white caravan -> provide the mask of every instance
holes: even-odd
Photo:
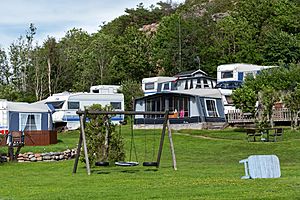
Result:
[[[80,124],[79,117],[76,113],[79,109],[82,110],[94,104],[101,104],[102,106],[111,105],[115,111],[124,111],[124,95],[120,93],[116,93],[114,91],[107,93],[72,93],[66,92],[55,94],[47,98],[45,102],[52,111],[53,112],[52,116],[55,127],[63,127],[69,130],[79,129]],[[112,123],[116,124],[124,120],[124,115],[116,115],[111,118]]]
[[[158,92],[165,91],[171,91],[172,88],[172,82],[176,81],[178,79],[175,77],[165,77],[159,76],[161,77],[154,77],[144,78],[142,81],[142,89],[144,92],[144,94],[145,96],[155,94]]]
[[[260,73],[260,71],[266,69],[271,68],[276,66],[262,66],[250,64],[235,63],[237,64],[227,64],[221,65],[217,67],[217,83],[225,82],[230,81],[244,81],[244,80],[247,75],[251,75],[255,77],[256,75]]]

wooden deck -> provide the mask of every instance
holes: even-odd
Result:
[[[227,120],[229,124],[250,123],[254,123],[255,122],[255,118],[249,113],[244,113],[238,110],[232,110],[230,111],[229,111],[227,116]],[[273,121],[276,122],[290,122],[291,120],[291,112],[286,108],[281,108],[279,109],[274,109],[273,112]]]

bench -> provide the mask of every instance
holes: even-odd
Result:
[[[283,139],[283,128],[274,128],[273,130],[275,131],[271,133],[269,133],[270,138],[271,137],[273,137],[273,140],[271,141],[277,142],[277,138],[280,138],[281,142]]]
[[[258,130],[259,129],[253,128],[248,128],[247,130],[246,128],[246,133],[248,142],[253,141],[255,142],[256,141],[256,137],[259,137],[261,139],[262,134],[263,133]]]

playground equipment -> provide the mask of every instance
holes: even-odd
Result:
[[[175,153],[174,148],[171,131],[170,127],[169,116],[171,114],[169,111],[163,112],[150,112],[128,111],[106,111],[86,110],[84,111],[78,110],[77,113],[80,119],[80,132],[79,141],[77,149],[77,152],[74,164],[73,173],[74,174],[76,173],[79,159],[80,155],[80,150],[83,143],[83,148],[85,156],[85,160],[87,173],[89,176],[91,173],[88,155],[88,151],[86,143],[85,129],[85,125],[87,114],[94,115],[106,115],[104,116],[113,115],[128,115],[132,116],[139,115],[148,115],[159,116],[163,115],[164,119],[160,141],[156,161],[154,162],[144,162],[142,166],[155,166],[159,168],[163,147],[166,130],[168,131],[168,136],[170,144],[170,148],[172,156],[173,168],[175,170],[177,170]],[[119,166],[135,166],[139,163],[130,161],[128,162],[116,162],[115,164]],[[133,119],[131,125],[131,151],[134,146],[133,129]],[[99,163],[99,166],[107,165],[107,163]],[[105,123],[106,128],[108,131],[108,123]]]

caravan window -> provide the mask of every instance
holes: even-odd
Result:
[[[63,105],[65,101],[58,101],[54,102],[48,102],[45,104],[50,105],[53,107],[55,108],[53,109],[62,109]]]
[[[153,90],[154,88],[154,82],[149,82],[151,83],[146,83],[145,86],[145,90]]]
[[[113,108],[116,109],[121,109],[121,102],[112,102],[110,103]]]
[[[79,102],[68,102],[68,109],[74,109],[78,110],[80,107],[80,106]]]
[[[208,118],[209,117],[217,117],[219,116],[217,110],[216,100],[214,99],[205,99],[206,110]]]
[[[19,131],[39,130],[41,130],[41,114],[31,113],[20,113],[19,116]]]
[[[165,83],[163,89],[164,90],[169,90],[169,83]]]
[[[233,78],[233,71],[223,71],[225,72],[221,72],[221,78],[224,79],[229,78]]]

